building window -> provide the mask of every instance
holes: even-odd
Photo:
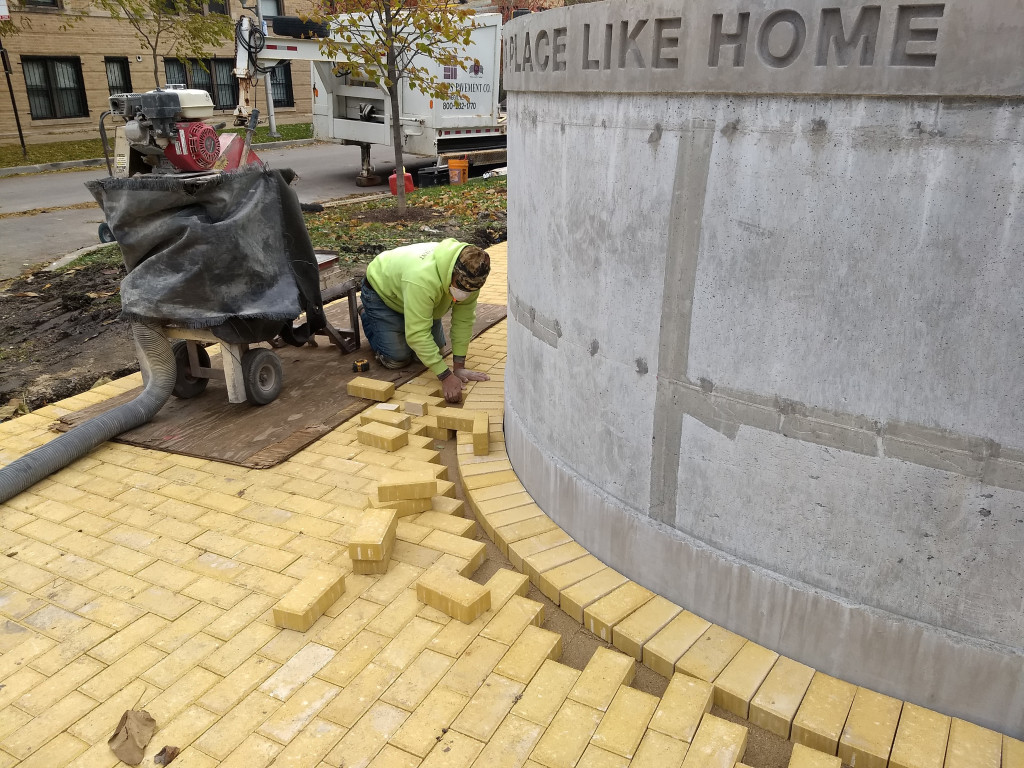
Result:
[[[284,15],[281,5],[281,0],[259,0],[262,14],[265,19],[271,17]]]
[[[237,81],[233,75],[234,59],[189,59],[184,61],[169,58],[164,60],[167,86],[174,85],[205,90],[210,94],[216,109],[233,109],[237,104]]]
[[[127,57],[106,57],[105,64],[109,93],[112,96],[132,92],[132,88],[129,63]]]
[[[60,6],[58,0],[23,0],[21,5],[28,8],[59,8]]]
[[[22,63],[30,107],[30,114],[33,119],[53,119],[87,117],[89,113],[83,82],[81,64],[79,57],[56,58],[32,57],[22,57]]]
[[[273,96],[274,108],[288,107],[293,107],[294,103],[291,74],[290,69],[290,62],[283,62],[276,65],[271,72],[271,88]]]
[[[205,14],[218,14],[229,15],[229,0],[208,0],[205,4]]]

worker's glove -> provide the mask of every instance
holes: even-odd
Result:
[[[454,375],[459,378],[462,382],[477,381],[488,381],[489,377],[487,374],[475,371],[465,368],[456,367],[453,371]]]

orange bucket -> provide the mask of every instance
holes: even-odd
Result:
[[[469,165],[468,160],[462,159],[452,159],[448,161],[449,177],[449,183],[452,185],[463,184],[468,181],[468,169]]]

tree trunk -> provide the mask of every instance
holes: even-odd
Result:
[[[388,50],[388,77],[391,83],[388,89],[391,109],[391,123],[395,162],[397,205],[399,213],[404,213],[406,209],[403,152],[399,100],[399,82],[393,44]]]
[[[158,64],[158,55],[155,49],[152,52],[153,72],[155,87],[159,90],[160,86]]]

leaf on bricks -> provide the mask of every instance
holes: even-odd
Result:
[[[147,711],[129,710],[123,714],[115,731],[108,741],[108,745],[120,761],[130,765],[139,765],[143,758],[145,748],[151,740],[156,729],[156,722]]]
[[[164,746],[158,754],[154,756],[154,763],[158,765],[168,765],[180,754],[180,748],[173,746]]]

